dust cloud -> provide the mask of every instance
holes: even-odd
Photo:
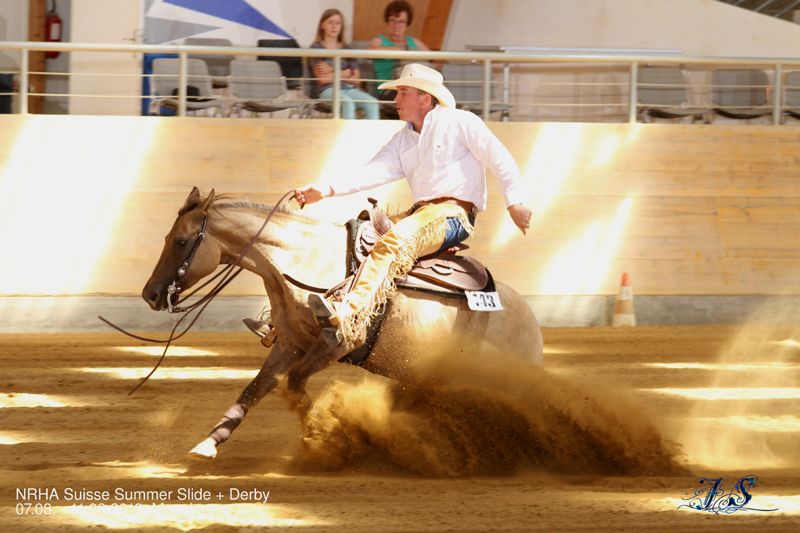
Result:
[[[752,314],[738,332],[721,351],[705,384],[711,394],[722,396],[728,391],[742,393],[746,398],[717,401],[702,400],[693,403],[687,424],[680,438],[692,463],[723,469],[795,467],[800,461],[800,449],[797,445],[797,432],[800,427],[800,417],[778,413],[797,412],[797,389],[800,385],[800,303],[796,298],[776,297],[771,299]],[[747,392],[760,392],[761,397],[755,397]]]
[[[412,385],[392,383],[371,376],[356,384],[334,383],[317,399],[305,424],[307,433],[302,463],[332,469],[355,468],[368,457],[374,466],[376,458],[423,476],[440,477],[510,474],[524,470],[564,473],[620,475],[662,475],[678,471],[677,446],[664,440],[643,412],[630,400],[592,383],[554,375],[541,368],[502,356],[477,361],[459,354],[459,358],[439,361],[420,371],[424,378]]]

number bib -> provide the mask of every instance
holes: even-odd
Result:
[[[469,308],[474,311],[484,311],[488,312],[493,311],[501,311],[503,309],[498,292],[465,291]]]

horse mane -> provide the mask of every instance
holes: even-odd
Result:
[[[216,195],[209,208],[214,210],[219,213],[220,209],[229,208],[253,209],[263,211],[287,214],[310,221],[319,222],[296,209],[289,208],[287,201],[278,206],[254,202],[246,198],[242,199],[238,199],[229,194]],[[178,212],[179,217],[196,209],[201,206],[205,199],[201,198],[199,200],[185,205]]]

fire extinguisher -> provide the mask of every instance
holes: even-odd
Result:
[[[62,20],[58,15],[56,11],[56,0],[53,0],[53,8],[47,12],[45,20],[45,40],[48,42],[62,42],[62,32],[63,24]],[[60,55],[60,51],[47,51],[44,56],[48,59],[52,59],[56,58]]]

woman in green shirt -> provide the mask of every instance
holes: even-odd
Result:
[[[406,30],[413,20],[413,8],[406,0],[394,0],[387,5],[384,12],[384,19],[387,24],[387,31],[371,40],[368,49],[395,50],[417,50],[428,51],[429,49],[422,41],[414,37],[405,35]],[[375,59],[373,62],[376,80],[382,81],[394,80],[395,59]],[[381,91],[378,96],[382,100],[393,100],[395,91]]]

